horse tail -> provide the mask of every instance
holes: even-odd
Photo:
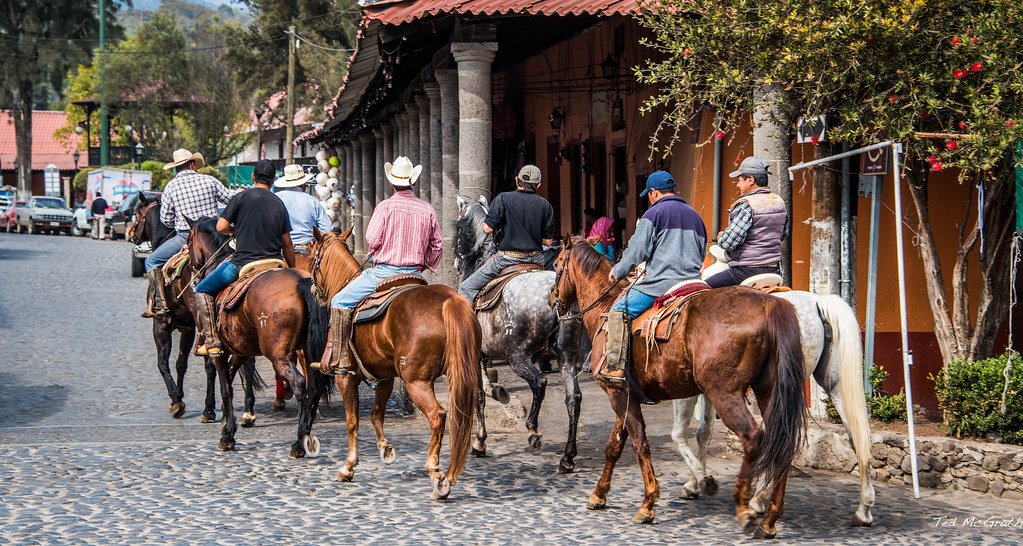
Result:
[[[753,465],[753,476],[765,474],[772,480],[777,480],[785,476],[803,440],[805,432],[804,361],[801,345],[798,318],[794,308],[789,302],[776,298],[767,308],[767,320],[771,347],[767,366],[762,373],[771,373],[773,367],[774,382],[770,402],[764,414],[764,444]]]
[[[818,299],[818,310],[823,320],[831,325],[833,342],[830,360],[838,365],[839,381],[840,407],[843,411],[849,435],[855,451],[860,459],[861,473],[866,473],[870,447],[870,440],[862,364],[863,360],[863,352],[858,321],[854,312],[840,296],[828,295]]]
[[[455,484],[466,463],[469,452],[477,401],[478,383],[480,378],[481,330],[470,303],[462,297],[454,295],[442,305],[442,314],[447,342],[444,353],[444,367],[449,387],[449,399],[450,441],[451,451],[447,477],[451,485]]]
[[[298,280],[297,287],[306,308],[308,316],[304,349],[307,363],[318,360],[325,350],[329,327],[329,318],[328,309],[316,301],[312,291],[313,281],[311,277],[306,277]],[[322,398],[329,402],[330,395],[337,387],[331,377],[316,370],[311,370],[311,376]]]
[[[261,376],[256,365],[256,361],[254,357],[248,357],[243,363],[241,376],[244,388],[246,382],[251,381],[254,392],[261,392],[267,389],[269,386]]]

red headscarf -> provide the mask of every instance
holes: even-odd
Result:
[[[588,238],[592,238],[596,236],[600,236],[599,242],[609,246],[616,240],[612,234],[613,220],[608,217],[601,217],[592,226],[587,236]]]

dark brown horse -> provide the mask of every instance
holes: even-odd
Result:
[[[657,401],[686,398],[703,392],[716,409],[723,422],[741,439],[744,455],[734,494],[740,528],[763,538],[776,535],[775,523],[782,514],[788,469],[804,434],[803,365],[798,319],[791,303],[750,288],[730,287],[701,292],[686,303],[666,342],[655,344],[649,352],[645,338],[633,336],[631,354],[635,387],[648,399]],[[607,312],[626,284],[608,281],[611,263],[581,238],[568,239],[556,263],[557,278],[551,300],[557,311],[579,303],[588,332],[594,337],[591,368],[597,377],[604,345],[601,315]],[[623,385],[600,381],[617,416],[605,453],[605,468],[587,505],[591,509],[604,509],[614,467],[629,435],[644,478],[644,501],[632,521],[640,523],[652,523],[659,487],[652,467],[639,396]],[[762,476],[774,480],[775,485],[764,519],[756,526],[755,513],[749,506],[752,480]],[[765,420],[761,428],[747,409],[745,392],[752,387]]]
[[[166,303],[170,313],[153,319],[153,336],[157,351],[157,366],[165,382],[168,394],[171,399],[170,412],[174,418],[181,418],[185,412],[183,382],[195,337],[196,322],[194,316],[195,303],[191,283],[191,268],[185,267],[179,277],[165,287]],[[133,222],[128,231],[128,237],[135,246],[148,241],[153,250],[176,233],[160,221],[160,199],[150,201],[140,192],[139,201],[133,213]],[[206,375],[206,396],[201,420],[205,423],[216,421],[215,406],[215,393],[216,371],[209,359],[204,359]],[[252,414],[255,399],[254,389],[263,385],[255,370],[255,359],[245,362],[242,372],[246,412]],[[176,380],[170,369],[170,355],[173,344],[173,331],[179,332],[179,349],[175,367]],[[251,426],[255,419],[243,421],[243,426]]]
[[[224,416],[218,448],[227,451],[234,450],[236,426],[233,410],[232,379],[245,359],[262,355],[270,361],[277,375],[284,378],[292,388],[299,405],[299,422],[296,442],[291,446],[290,457],[298,458],[319,453],[319,442],[310,432],[321,396],[327,393],[330,383],[329,377],[309,368],[307,354],[321,354],[325,343],[316,346],[315,340],[326,336],[326,309],[317,304],[311,293],[312,282],[308,272],[296,269],[279,269],[263,273],[251,283],[241,303],[232,309],[223,311],[217,319],[217,331],[225,352],[209,356],[218,373],[222,394]],[[206,217],[193,224],[188,243],[195,277],[200,278],[214,269],[230,253],[229,238],[216,231],[216,218]],[[218,304],[229,291],[225,290],[218,299]],[[312,339],[313,346],[306,345]]]
[[[377,436],[377,447],[384,462],[393,462],[395,454],[383,431],[384,410],[396,377],[404,381],[412,401],[428,418],[432,433],[425,466],[431,477],[434,498],[446,498],[464,467],[469,451],[480,373],[481,330],[470,303],[446,285],[428,285],[411,288],[395,297],[382,318],[353,326],[353,339],[355,350],[366,371],[376,379],[375,397],[370,416]],[[314,240],[309,243],[313,264],[311,269],[319,300],[324,303],[359,273],[360,267],[344,242],[352,230],[339,234],[322,234],[314,227]],[[357,441],[358,427],[358,384],[367,378],[361,371],[353,375],[337,376],[336,381],[344,399],[348,432],[348,456],[337,476],[340,481],[351,481],[358,461]],[[433,383],[442,375],[447,375],[451,418],[449,467],[446,474],[440,471],[440,453],[447,413],[436,400]]]

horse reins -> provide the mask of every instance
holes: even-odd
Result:
[[[617,279],[609,286],[589,305],[576,314],[571,313],[563,315],[560,313],[561,303],[558,288],[561,276],[570,258],[570,248],[565,254],[564,258],[565,264],[557,269],[553,293],[556,304],[554,309],[559,321],[565,321],[580,318],[587,312],[591,310],[603,299],[609,294],[611,290],[621,282],[621,279]]]
[[[344,242],[339,240],[336,236],[324,237],[324,242],[321,247],[314,253],[312,263],[310,266],[310,273],[314,284],[318,289],[317,273],[320,272],[320,266],[328,243],[336,242],[344,245]],[[351,274],[341,283],[341,287],[347,285],[354,277],[360,273],[365,265],[373,257],[367,256],[366,260]]]

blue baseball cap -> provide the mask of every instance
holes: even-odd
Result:
[[[640,194],[640,198],[646,196],[649,191],[654,189],[661,190],[676,187],[672,177],[667,171],[659,170],[649,175],[646,182],[646,189]]]

